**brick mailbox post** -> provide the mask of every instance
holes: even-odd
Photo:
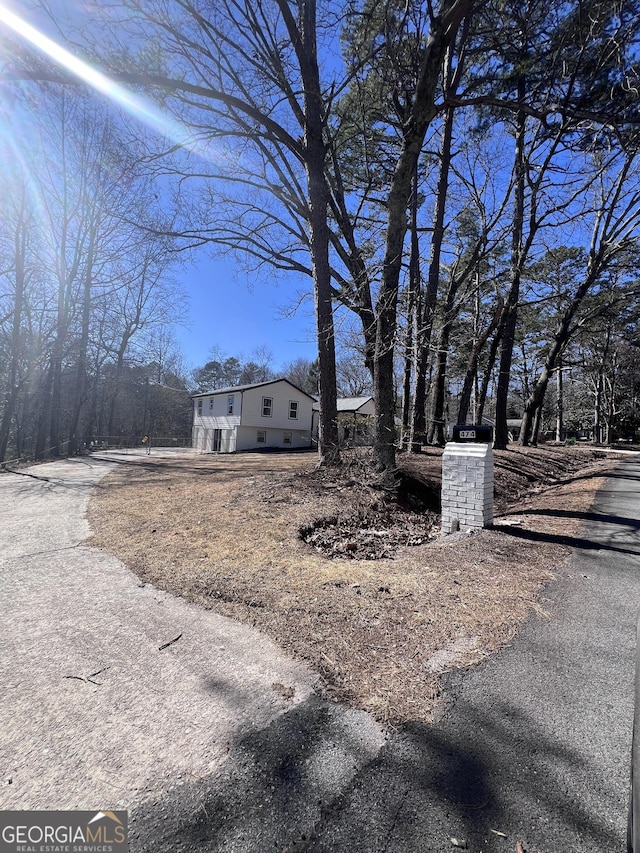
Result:
[[[475,425],[453,427],[453,440],[446,444],[442,459],[442,534],[446,535],[459,531],[465,532],[479,530],[492,524],[493,511],[494,468],[492,447],[493,431],[491,427]]]

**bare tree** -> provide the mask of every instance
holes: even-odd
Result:
[[[540,420],[535,416],[540,412],[549,381],[571,337],[580,326],[579,313],[587,296],[607,274],[614,273],[617,262],[622,259],[623,269],[630,270],[636,266],[629,254],[630,250],[636,254],[636,245],[640,228],[640,172],[637,165],[637,153],[634,148],[630,153],[618,152],[616,158],[607,158],[597,168],[598,180],[595,191],[596,207],[593,221],[591,241],[582,278],[571,294],[568,304],[558,319],[557,327],[551,340],[542,368],[526,403],[520,435],[520,443],[524,445],[536,441]]]
[[[11,187],[12,192],[7,195],[8,187],[2,187],[3,196],[13,200],[6,208],[1,228],[0,240],[3,244],[2,260],[6,268],[0,270],[0,281],[4,282],[6,287],[0,299],[0,352],[4,353],[3,364],[4,368],[0,374],[0,387],[4,393],[0,418],[0,463],[6,458],[7,447],[21,387],[26,378],[23,368],[25,361],[25,330],[23,326],[29,279],[33,273],[30,263],[30,246],[32,235],[32,214],[29,208],[26,182],[20,180]]]
[[[156,44],[161,62],[154,67],[117,70],[117,78],[155,89],[197,139],[193,146],[206,154],[217,144],[228,143],[226,167],[217,170],[227,181],[268,194],[277,204],[255,207],[245,196],[243,216],[225,238],[202,223],[180,232],[198,242],[213,237],[230,245],[236,240],[255,257],[285,269],[311,270],[314,283],[320,372],[321,460],[337,455],[337,415],[335,405],[335,350],[331,299],[337,295],[360,315],[368,345],[369,364],[374,365],[377,419],[376,459],[380,471],[395,471],[393,356],[398,294],[411,181],[427,128],[438,112],[435,100],[445,53],[455,41],[459,24],[471,10],[471,0],[442,0],[439,10],[429,12],[429,32],[416,73],[415,91],[399,145],[397,159],[386,195],[387,216],[381,278],[375,314],[370,291],[370,278],[356,239],[329,117],[339,94],[347,80],[320,81],[317,38],[318,28],[315,0],[304,0],[295,8],[286,0],[257,5],[224,1],[203,11],[187,0],[172,9],[158,2],[131,3],[132,14],[121,21],[131,40],[143,36]],[[289,235],[289,243],[269,244],[263,234]],[[295,260],[301,245],[310,253],[311,265]],[[251,163],[247,167],[233,155],[239,145]],[[340,260],[343,269],[331,267],[330,251]],[[328,211],[337,224],[337,232],[329,229]]]
[[[318,363],[302,357],[298,357],[292,361],[284,364],[278,374],[290,380],[295,385],[309,394],[316,395],[318,387]]]
[[[181,290],[167,280],[166,269],[174,260],[166,240],[153,235],[148,222],[157,230],[164,215],[155,207],[148,180],[138,171],[135,150],[123,144],[124,126],[85,93],[68,87],[47,92],[44,99],[23,100],[19,114],[20,121],[12,126],[14,140],[30,153],[20,169],[4,172],[3,210],[12,215],[3,219],[4,230],[12,222],[14,246],[10,257],[6,240],[0,247],[0,279],[8,284],[4,301],[10,312],[0,326],[0,337],[11,325],[6,393],[0,409],[0,432],[3,458],[10,442],[39,457],[78,449],[81,433],[95,416],[100,378],[98,367],[113,351],[113,333],[130,319],[116,314],[116,309],[130,303],[137,287],[137,321],[120,338],[118,353],[123,357],[135,333],[155,323],[181,318]],[[19,414],[35,424],[26,429],[15,420]],[[89,401],[92,414],[83,415]],[[30,448],[27,434],[34,436]]]
[[[186,221],[169,228],[197,245],[211,240],[228,249],[239,248],[257,263],[300,272],[313,278],[319,346],[322,421],[321,460],[331,458],[335,450],[335,360],[332,300],[339,300],[361,319],[366,364],[373,372],[377,412],[375,456],[378,468],[391,479],[395,468],[395,410],[394,351],[397,339],[399,297],[407,246],[407,216],[428,131],[443,118],[440,181],[435,195],[429,295],[422,313],[422,349],[428,353],[448,215],[451,222],[451,135],[457,110],[482,108],[484,121],[500,122],[502,135],[513,135],[513,172],[506,182],[511,208],[511,275],[502,310],[495,318],[495,334],[476,335],[490,347],[489,365],[500,345],[497,444],[503,444],[512,361],[522,299],[522,274],[532,252],[540,248],[543,229],[574,222],[586,210],[580,203],[589,179],[582,170],[584,153],[604,127],[637,120],[626,63],[637,25],[600,0],[571,4],[561,14],[546,0],[476,4],[469,0],[441,0],[440,6],[364,3],[316,8],[314,0],[268,0],[260,5],[224,0],[216,4],[130,0],[109,11],[127,40],[118,56],[113,44],[93,47],[118,78],[153,91],[181,123],[171,129],[173,162],[155,158],[159,170],[204,181],[205,190]],[[356,40],[343,68],[337,60],[321,67],[321,57],[336,47],[336,34],[357,16],[369,35]],[[447,367],[445,327],[459,306],[450,287],[449,308],[440,332],[439,383]],[[488,242],[485,232],[468,264],[467,276],[473,276]],[[398,81],[406,58],[411,57],[410,88]],[[413,295],[419,275],[414,251],[411,267]],[[346,119],[350,105],[362,110],[361,121]],[[471,60],[463,73],[468,29]],[[375,127],[374,144],[360,129]],[[451,281],[459,289],[463,280],[459,268]],[[477,351],[468,368],[475,372],[481,352]],[[220,216],[220,200],[233,212]],[[146,49],[132,62],[143,41]]]
[[[172,8],[158,2],[132,3],[128,3],[134,14],[122,23],[132,39],[138,26],[158,47],[162,62],[154,68],[118,69],[118,78],[153,88],[190,131],[193,149],[210,164],[199,171],[184,164],[185,174],[221,178],[227,186],[234,185],[241,191],[236,199],[237,221],[227,223],[223,234],[218,223],[209,224],[212,211],[204,209],[202,219],[178,231],[195,244],[210,240],[241,248],[260,261],[267,261],[277,267],[307,272],[313,278],[320,372],[320,461],[325,462],[338,460],[334,328],[327,214],[328,195],[325,177],[327,157],[327,94],[319,78],[316,0],[304,0],[294,8],[287,0],[273,0],[264,4],[237,3],[226,0],[205,10],[187,0]],[[302,244],[311,262],[295,260]],[[255,204],[256,192],[259,198],[271,197],[277,204]],[[282,244],[279,251],[271,240],[275,233]],[[235,156],[239,148],[244,158]]]

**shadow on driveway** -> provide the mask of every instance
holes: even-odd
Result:
[[[171,798],[142,806],[131,815],[132,852],[176,853],[180,851],[211,851],[217,853],[261,853],[265,851],[321,853],[437,853],[451,849],[454,837],[475,851],[513,851],[517,840],[548,840],[548,846],[531,847],[531,851],[559,853],[559,849],[611,851],[619,849],[619,835],[608,821],[599,819],[582,782],[593,777],[585,757],[545,735],[530,716],[525,715],[506,699],[484,713],[465,703],[456,704],[455,727],[409,724],[396,733],[373,761],[358,771],[354,760],[360,745],[344,734],[336,707],[314,697],[261,732],[250,734],[231,747],[229,760],[219,773],[190,785],[177,787]],[[557,839],[575,839],[572,847],[556,847]]]

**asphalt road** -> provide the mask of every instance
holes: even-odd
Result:
[[[225,657],[215,652],[218,618],[197,610],[148,588],[140,589],[127,571],[81,545],[49,541],[46,561],[38,559],[38,525],[44,512],[77,533],[79,502],[69,516],[60,516],[58,505],[41,503],[37,515],[29,514],[34,486],[24,481],[11,486],[0,476],[0,519],[17,514],[12,524],[0,523],[3,586],[8,583],[11,621],[2,633],[0,683],[13,703],[0,705],[0,755],[5,773],[8,741],[19,768],[11,785],[1,790],[0,807],[8,808],[7,789],[41,769],[66,803],[73,773],[124,778],[128,792],[111,807],[129,807],[132,824],[132,852],[215,851],[222,853],[293,853],[444,853],[455,850],[453,838],[472,851],[515,851],[517,840],[531,853],[620,853],[624,851],[631,735],[636,614],[640,600],[640,464],[626,461],[601,491],[568,564],[559,570],[542,603],[549,617],[533,616],[510,646],[481,666],[451,678],[447,685],[450,708],[438,726],[408,725],[385,742],[368,716],[352,714],[313,695],[309,673],[286,671],[287,660],[269,658],[266,678],[248,683],[232,668],[217,676]],[[50,628],[70,594],[76,572],[89,572],[81,581],[107,599],[110,618],[115,618],[141,595],[143,605],[133,613],[135,625],[149,610],[154,620],[132,652],[137,661],[114,666],[115,655],[98,655],[85,619],[82,627],[92,655],[82,655],[85,645],[74,638],[75,655],[40,673],[40,662],[64,640],[70,625],[51,643]],[[101,752],[82,751],[75,764],[30,764],[53,738],[46,728],[51,719],[55,733],[67,726],[86,739],[99,722]],[[155,661],[151,685],[145,681],[144,703],[135,702],[140,737],[136,739],[128,716],[120,734],[120,705],[106,704],[104,687],[123,680],[126,695],[134,696],[148,660]],[[116,674],[101,687],[69,680],[56,684],[67,671],[87,674],[110,661]],[[184,609],[197,613],[187,632],[192,640],[169,647],[172,665],[158,655],[157,644],[186,623]],[[251,633],[237,645],[239,670],[260,657],[264,642]],[[228,757],[222,760],[217,746],[215,698],[221,699]],[[108,720],[121,760],[108,765],[102,715]],[[278,700],[271,685],[276,677],[296,684],[295,700]],[[75,719],[70,688],[86,690],[90,711]],[[232,713],[242,714],[249,703],[257,711],[252,724],[233,725]],[[183,723],[193,698],[197,708],[197,738]],[[25,722],[27,757],[22,754],[14,719],[17,713]],[[176,609],[177,620],[157,621],[157,601]],[[43,592],[45,582],[60,589],[51,605],[42,608]],[[71,551],[87,552],[80,567],[67,568]],[[57,690],[53,717],[47,717],[47,690]],[[35,490],[60,492],[72,486],[35,484]],[[18,543],[26,526],[30,551]],[[51,793],[45,807],[62,807]],[[65,559],[49,564],[63,547]],[[134,785],[139,761],[143,782]],[[93,800],[82,807],[104,807]],[[197,772],[179,775],[191,765]],[[0,605],[6,617],[6,596]]]

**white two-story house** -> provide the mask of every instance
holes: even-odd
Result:
[[[250,385],[232,387],[193,395],[194,411],[192,447],[203,452],[230,452],[272,448],[290,449],[310,447],[312,442],[312,410],[313,398],[286,379],[279,379]]]

